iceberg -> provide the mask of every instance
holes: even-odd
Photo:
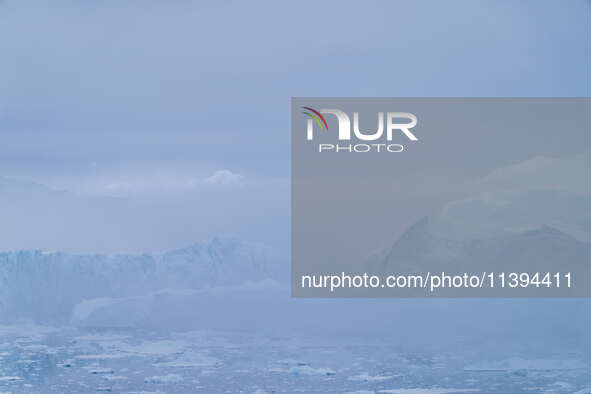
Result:
[[[23,251],[0,253],[0,321],[12,321],[23,318],[39,321],[68,322],[73,312],[76,319],[83,320],[96,310],[111,305],[119,299],[125,299],[132,311],[137,307],[136,314],[141,312],[142,297],[157,294],[160,290],[189,291],[211,287],[237,286],[249,281],[258,281],[273,277],[269,248],[262,245],[246,243],[233,238],[215,238],[208,242],[196,243],[188,247],[158,255],[143,254],[139,255],[78,255],[63,253],[45,253],[41,251]]]

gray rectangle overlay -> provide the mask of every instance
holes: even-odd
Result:
[[[591,297],[591,155],[591,98],[292,98],[292,297]]]

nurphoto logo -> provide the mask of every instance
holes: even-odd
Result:
[[[417,118],[414,114],[405,112],[387,112],[385,116],[383,112],[377,112],[378,122],[377,130],[373,132],[361,131],[359,127],[359,112],[353,112],[353,134],[356,139],[362,141],[384,141],[384,128],[385,130],[385,142],[362,143],[352,144],[340,144],[322,143],[318,144],[318,152],[353,152],[360,153],[374,151],[401,152],[405,149],[403,145],[395,143],[391,143],[395,134],[400,133],[407,137],[411,141],[418,141],[418,138],[409,130],[417,125]],[[352,139],[350,118],[344,111],[337,109],[323,109],[317,110],[310,107],[304,106],[302,113],[308,116],[307,123],[307,140],[310,141],[314,140],[314,130],[316,125],[318,130],[328,133],[328,124],[323,114],[334,115],[338,122],[338,132],[337,136],[339,141],[349,141]],[[398,123],[399,120],[406,120],[406,122]]]

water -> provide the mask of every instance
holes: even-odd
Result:
[[[149,393],[288,392],[374,392],[425,393],[482,392],[516,393],[521,392],[591,392],[591,369],[580,354],[571,353],[542,358],[517,352],[498,353],[491,357],[485,350],[472,349],[460,352],[410,351],[399,346],[364,341],[322,341],[290,336],[264,336],[249,332],[225,331],[196,331],[167,333],[134,329],[98,329],[56,328],[23,324],[0,326],[0,392],[23,393],[140,392]]]

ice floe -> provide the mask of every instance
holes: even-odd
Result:
[[[169,375],[160,376],[156,376],[146,377],[144,380],[145,383],[163,384],[170,383],[178,383],[182,381],[183,381],[183,377],[177,374],[167,374]]]

